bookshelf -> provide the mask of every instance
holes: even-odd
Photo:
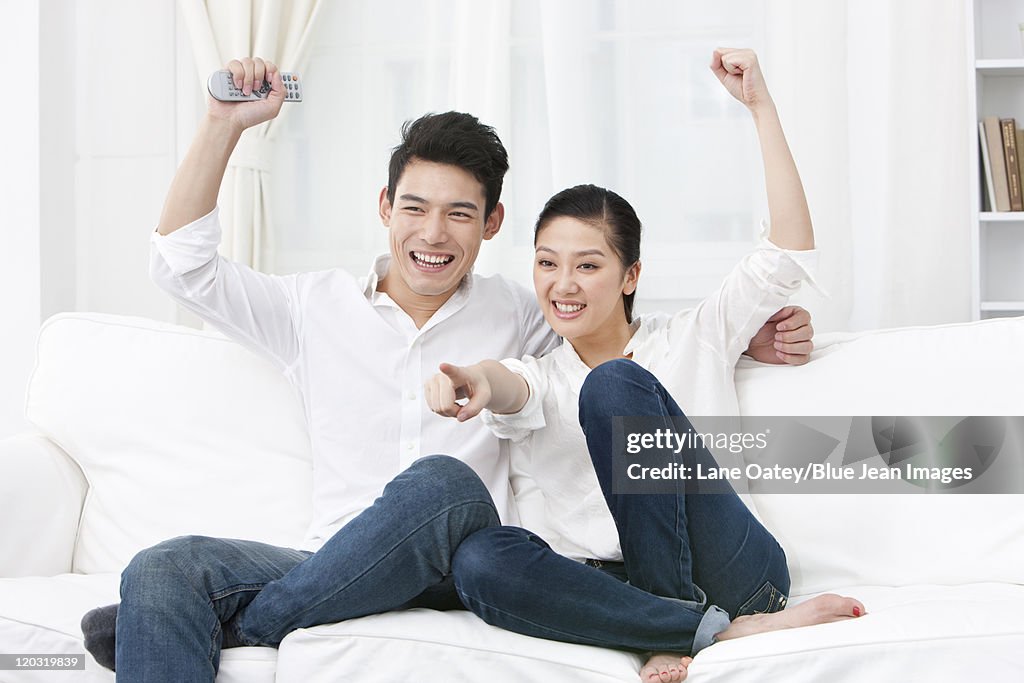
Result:
[[[1018,0],[974,0],[967,3],[969,78],[968,94],[972,171],[971,204],[972,226],[972,314],[974,319],[1024,315],[1024,212],[985,211],[983,167],[980,160],[978,122],[987,116],[1016,119],[1017,128],[1024,128],[1024,42],[1019,27],[1024,21],[1024,4]]]

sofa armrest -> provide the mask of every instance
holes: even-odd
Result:
[[[3,510],[0,520],[0,577],[49,576],[70,572],[81,512],[88,485],[80,469],[62,449],[41,434],[24,434],[0,440],[0,506]]]

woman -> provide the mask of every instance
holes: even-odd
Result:
[[[436,413],[464,421],[480,413],[498,435],[518,442],[513,467],[524,471],[542,494],[548,529],[545,539],[525,529],[492,526],[463,541],[455,555],[453,573],[462,602],[488,622],[518,632],[552,639],[653,653],[640,673],[644,681],[678,681],[685,678],[690,656],[713,642],[761,632],[861,616],[866,609],[857,600],[829,594],[784,611],[790,581],[784,552],[726,483],[713,494],[622,495],[613,490],[612,417],[644,415],[686,421],[673,396],[696,415],[734,415],[739,412],[733,382],[733,365],[756,331],[808,277],[814,257],[813,230],[799,177],[753,51],[718,49],[710,65],[728,91],[747,106],[754,117],[764,158],[771,224],[769,239],[737,266],[717,293],[692,310],[633,321],[632,302],[639,278],[640,222],[629,204],[613,192],[589,185],[567,189],[551,198],[536,223],[534,281],[538,301],[549,323],[564,340],[562,346],[541,359],[487,361],[464,368],[448,365],[426,385],[427,402]],[[682,451],[683,464],[714,466],[712,454],[700,447]]]

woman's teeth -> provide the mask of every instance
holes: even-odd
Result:
[[[451,255],[434,255],[417,252],[412,252],[413,257],[417,264],[423,267],[432,268],[440,268],[453,261],[455,257]]]
[[[558,302],[554,302],[555,307],[559,312],[566,313],[572,313],[577,312],[583,309],[586,306],[582,304],[563,304]]]

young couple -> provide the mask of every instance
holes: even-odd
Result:
[[[276,116],[284,99],[278,67],[259,59],[233,60],[228,67],[244,92],[266,79],[273,89],[265,101],[230,104],[209,100],[207,115],[172,185],[151,247],[151,274],[180,303],[270,360],[295,384],[304,402],[314,459],[313,521],[301,550],[247,541],[190,536],[171,539],[139,553],[122,573],[120,604],[94,610],[82,619],[87,649],[122,680],[214,680],[223,646],[278,645],[292,630],[408,607],[469,608],[491,623],[531,635],[655,654],[640,673],[645,680],[682,680],[690,656],[715,640],[857,616],[865,609],[853,599],[827,595],[782,612],[789,584],[783,551],[732,492],[714,495],[617,495],[611,488],[611,415],[682,415],[673,396],[693,414],[736,414],[732,367],[743,349],[760,360],[805,363],[811,348],[809,316],[801,309],[781,308],[803,278],[813,236],[802,187],[753,52],[716,49],[712,71],[754,115],[764,156],[771,222],[771,236],[731,274],[719,292],[693,311],[632,321],[631,306],[639,275],[639,222],[629,204],[608,190],[582,185],[551,198],[537,222],[535,280],[540,311],[528,293],[499,277],[483,278],[470,272],[482,242],[497,234],[505,214],[499,199],[508,158],[495,132],[464,113],[426,116],[405,126],[378,203],[391,247],[362,281],[337,270],[282,276],[263,275],[219,256],[216,198],[226,165],[242,131]],[[552,546],[519,527],[509,482],[508,444],[494,435],[518,440],[516,462],[543,494]],[[710,461],[710,453],[696,450],[685,456]],[[502,364],[479,359],[524,358]],[[466,420],[485,408],[484,420]]]

